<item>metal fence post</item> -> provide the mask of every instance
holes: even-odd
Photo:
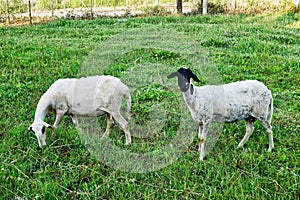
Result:
[[[202,14],[205,15],[207,14],[208,0],[203,0],[203,7]]]

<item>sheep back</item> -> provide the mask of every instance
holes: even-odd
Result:
[[[272,99],[272,95],[270,90],[262,83],[258,81],[254,80],[248,80],[246,81],[240,81],[232,83],[222,85],[218,86],[211,86],[195,87],[195,91],[194,98],[186,98],[186,101],[188,101],[189,108],[193,117],[195,121],[204,120],[209,120],[217,122],[233,122],[242,120],[247,118],[251,116],[257,118],[267,118],[269,105]]]
[[[124,95],[129,92],[128,87],[121,82],[118,78],[111,76],[92,76],[78,79],[60,79],[54,82],[48,90],[44,95],[46,97],[50,99],[52,107],[56,110],[63,110],[67,109],[67,114],[86,115],[100,115],[112,109],[119,109],[121,100]]]

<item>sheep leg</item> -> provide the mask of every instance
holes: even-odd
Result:
[[[79,125],[77,115],[71,115],[71,117],[72,121],[77,129],[79,128]]]
[[[109,115],[109,120],[112,121],[113,121],[113,117],[110,113]]]
[[[111,114],[116,121],[120,124],[125,133],[126,141],[125,145],[130,145],[131,143],[131,135],[130,135],[128,123],[122,116],[118,111],[117,113],[113,113]]]
[[[273,139],[272,128],[270,124],[267,120],[260,120],[261,124],[263,125],[266,130],[266,131],[268,134],[269,142],[269,146],[268,151],[271,152],[274,147],[274,143]]]
[[[107,119],[107,127],[105,132],[102,137],[108,137],[109,136],[111,124],[113,123],[113,118],[111,114],[110,113]]]
[[[202,124],[199,124],[198,135],[199,146],[198,150],[200,153],[201,149],[201,143],[202,139],[201,141],[202,136],[201,138],[202,130]]]
[[[202,162],[205,156],[205,143],[206,137],[210,124],[210,122],[205,122],[207,123],[203,123],[203,127],[202,132],[200,136],[200,138],[198,138],[198,139],[200,143],[200,150],[201,150],[199,159],[200,159]]]
[[[56,113],[56,117],[52,130],[52,136],[53,136],[56,130],[57,129],[62,117],[64,114],[65,113]]]
[[[246,126],[246,132],[244,137],[239,144],[237,148],[239,148],[243,146],[247,141],[253,132],[254,128],[254,126],[253,122],[249,120],[245,120]]]

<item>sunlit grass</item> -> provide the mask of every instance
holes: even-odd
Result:
[[[121,23],[118,19],[103,19],[75,21],[61,20],[33,26],[15,27],[0,27],[0,69],[1,73],[0,86],[0,109],[1,169],[0,199],[9,199],[24,198],[31,199],[68,199],[72,198],[93,199],[153,198],[170,199],[178,198],[195,199],[205,198],[212,199],[274,199],[278,198],[295,199],[299,198],[299,175],[300,91],[299,87],[300,77],[299,47],[300,41],[299,30],[291,25],[299,23],[297,15],[288,15],[272,16],[268,22],[265,17],[241,15],[233,16],[159,17],[137,18],[129,18]],[[147,173],[128,173],[113,169],[102,163],[89,153],[79,136],[70,118],[66,115],[53,138],[48,129],[47,148],[40,150],[34,134],[26,134],[27,127],[32,123],[36,106],[40,97],[56,79],[68,77],[77,77],[82,63],[90,52],[114,35],[151,26],[157,26],[175,30],[193,36],[202,46],[216,66],[224,83],[248,79],[256,79],[264,82],[273,93],[275,107],[273,121],[275,149],[271,154],[267,152],[268,140],[267,135],[260,123],[255,123],[255,131],[243,149],[235,149],[245,133],[245,123],[225,124],[220,139],[202,164],[199,160],[196,132],[192,143],[184,154],[168,166],[160,170]],[[112,127],[111,140],[121,147],[136,152],[156,151],[172,139],[180,125],[177,120],[181,117],[177,112],[178,102],[169,100],[176,97],[165,88],[156,84],[151,84],[132,91],[132,119],[140,123],[146,123],[152,106],[159,102],[163,102],[169,116],[162,132],[147,138],[133,138],[132,146],[124,147],[125,136],[119,126]],[[130,68],[156,63],[163,65],[172,66],[172,70],[190,64],[175,53],[147,48],[131,52],[121,57],[108,67],[105,73],[122,78]],[[54,115],[50,114],[45,120],[51,124],[54,120]]]

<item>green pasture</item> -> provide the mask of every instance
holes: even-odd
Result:
[[[187,17],[181,16],[129,18],[122,19],[106,18],[90,20],[57,20],[32,26],[0,27],[0,144],[0,199],[296,199],[300,198],[300,181],[299,177],[300,161],[300,41],[299,14],[282,14],[278,15],[192,16]],[[220,136],[215,146],[205,158],[204,162],[200,162],[198,148],[196,127],[188,116],[191,126],[195,126],[195,133],[191,143],[181,156],[168,165],[158,170],[145,173],[131,173],[116,169],[107,165],[90,153],[81,139],[69,116],[64,117],[55,135],[51,137],[51,130],[47,130],[47,148],[40,149],[34,133],[26,133],[28,127],[33,122],[36,106],[41,96],[56,79],[63,78],[70,78],[94,74],[82,71],[88,56],[106,42],[129,31],[133,33],[148,28],[166,29],[191,38],[197,42],[195,49],[201,49],[202,57],[207,57],[207,65],[212,64],[217,70],[219,78],[225,83],[241,80],[254,79],[264,82],[273,93],[274,101],[274,113],[272,122],[275,148],[271,153],[267,152],[268,144],[268,137],[262,126],[256,121],[254,133],[242,149],[237,149],[237,145],[243,137],[245,132],[244,122],[224,125]],[[175,94],[159,83],[150,83],[131,90],[132,100],[131,122],[144,124],[151,119],[151,113],[154,105],[161,104],[167,117],[161,131],[147,137],[133,137],[133,145],[124,147],[125,137],[119,126],[113,126],[110,138],[121,149],[139,153],[158,151],[176,137],[176,131],[183,125],[178,122],[186,116],[180,115],[179,109],[188,109],[178,103],[182,98],[178,88],[174,88]],[[166,49],[151,48],[150,45],[123,54],[104,67],[103,74],[111,74],[125,81],[128,73],[142,66],[148,66],[147,71],[158,71],[158,66],[168,66],[167,71],[171,72],[183,66],[192,68],[202,81],[197,86],[209,83],[207,77],[201,76],[201,70],[210,68],[204,63],[200,66],[192,66],[189,60],[182,58],[181,52],[173,52]],[[55,116],[49,113],[44,121],[53,124]],[[166,78],[162,81],[167,84],[172,81]],[[181,39],[174,38],[174,45]],[[105,126],[105,117],[100,117]],[[136,79],[143,80],[143,74]],[[135,43],[128,43],[134,47]]]

